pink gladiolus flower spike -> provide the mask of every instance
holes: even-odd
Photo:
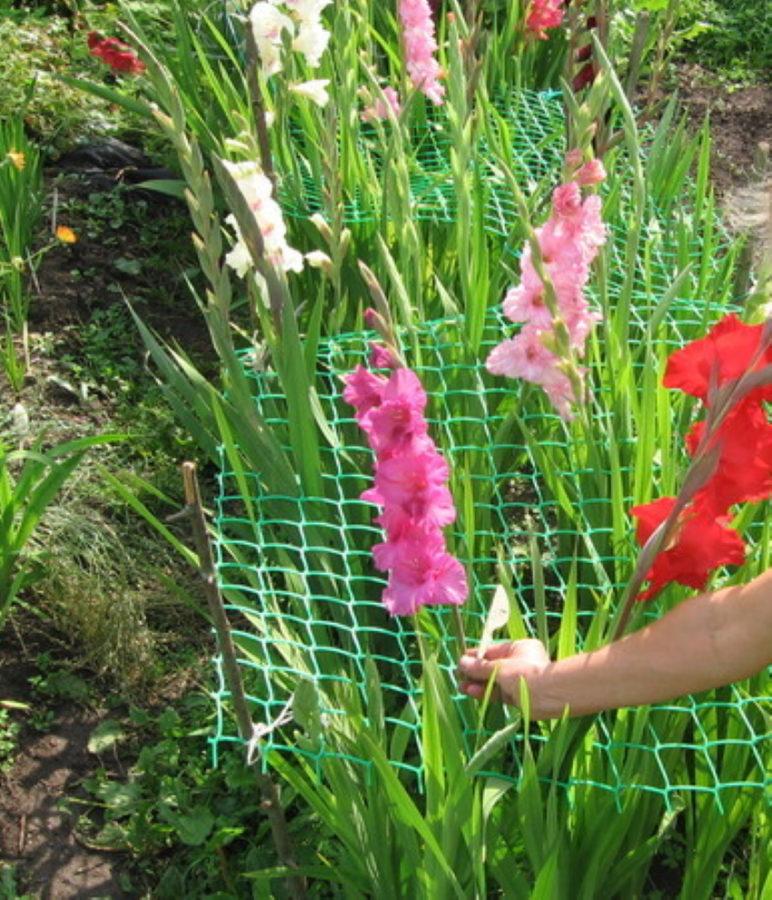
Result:
[[[381,599],[391,615],[415,614],[424,605],[463,604],[468,592],[465,569],[446,549],[442,528],[454,521],[456,513],[448,486],[449,468],[430,438],[424,412],[428,398],[416,374],[405,368],[396,368],[387,380],[359,367],[346,378],[344,398],[355,407],[357,419],[376,455],[374,486],[362,493],[361,498],[383,508],[375,521],[385,529],[386,540],[372,548],[376,567],[390,573],[389,583]],[[376,345],[371,348],[374,360],[381,361],[381,352],[391,352]]]
[[[555,291],[558,312],[568,331],[571,350],[582,357],[586,340],[600,316],[589,309],[584,293],[592,262],[607,237],[601,217],[601,200],[596,194],[583,199],[578,179],[559,186],[553,193],[553,211],[548,221],[535,231],[542,257]],[[520,258],[521,282],[507,292],[503,306],[504,314],[513,321],[526,323],[520,333],[513,338],[505,340],[491,351],[485,364],[492,374],[523,379],[540,386],[562,418],[571,418],[571,401],[578,402],[580,397],[572,398],[571,382],[561,367],[561,360],[546,348],[543,340],[552,334],[553,316],[545,302],[545,288],[534,268],[530,248],[527,244]],[[580,169],[585,184],[597,183],[605,173],[600,163],[594,160]],[[577,151],[568,157],[568,165],[576,165],[581,157]]]
[[[437,43],[435,37],[435,28],[428,0],[399,0],[398,12],[403,31],[402,37],[405,54],[405,65],[413,85],[435,104],[441,104],[444,98],[445,88],[440,82],[441,69],[434,55],[437,49]]]

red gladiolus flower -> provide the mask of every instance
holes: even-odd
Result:
[[[675,388],[706,401],[712,372],[717,371],[717,387],[741,376],[748,370],[751,360],[759,348],[764,325],[745,325],[734,314],[730,314],[715,325],[705,338],[692,342],[669,357],[663,383],[666,387]],[[750,396],[757,400],[772,400],[772,386],[766,386],[753,391]],[[770,346],[760,359],[757,368],[772,363],[772,346]]]
[[[525,24],[526,30],[541,40],[546,40],[548,36],[545,30],[557,28],[562,22],[564,14],[563,5],[563,0],[532,0],[529,6]]]
[[[727,526],[730,517],[718,516],[693,504],[681,513],[676,534],[666,549],[659,553],[647,575],[650,587],[638,596],[638,601],[645,601],[657,595],[665,586],[674,581],[699,590],[704,587],[711,572],[722,565],[741,565],[745,558],[745,546],[738,534]],[[663,497],[651,503],[635,507],[630,511],[638,520],[636,535],[639,544],[643,545],[653,532],[667,517],[674,505],[675,498]]]
[[[128,45],[115,38],[105,38],[95,32],[89,32],[87,41],[91,55],[101,59],[114,70],[134,74],[140,74],[145,71],[145,66]]]
[[[706,486],[701,489],[695,497],[694,503],[716,515],[725,515],[732,505],[744,502],[757,502],[772,496],[772,427],[762,406],[752,398],[739,403],[727,416],[722,423],[716,438],[720,446],[720,455],[715,473]],[[694,455],[705,431],[706,422],[700,421],[693,425],[686,437],[686,445],[690,455]]]

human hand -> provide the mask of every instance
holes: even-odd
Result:
[[[530,713],[533,718],[547,718],[561,715],[564,710],[555,708],[555,703],[551,704],[544,688],[544,677],[552,664],[544,645],[537,639],[526,639],[517,641],[495,644],[487,649],[482,659],[478,659],[475,650],[468,650],[459,660],[460,691],[478,700],[484,697],[491,676],[496,680],[491,697],[511,705],[519,706],[520,696],[520,678],[524,679],[528,687],[530,698]]]

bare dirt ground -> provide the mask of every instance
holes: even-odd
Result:
[[[760,174],[753,169],[760,144],[772,145],[772,83],[761,83],[729,90],[715,81],[710,72],[695,64],[681,66],[678,71],[678,93],[694,125],[699,128],[707,113],[710,118],[713,147],[712,170],[713,180],[719,194],[725,194],[727,190],[746,186]]]
[[[20,887],[28,894],[48,900],[68,900],[72,898],[121,898],[125,896],[119,884],[120,857],[83,846],[76,837],[75,814],[62,806],[65,799],[77,794],[81,782],[100,762],[87,748],[89,736],[100,719],[99,711],[84,709],[74,704],[62,704],[50,729],[39,731],[27,724],[23,727],[19,744],[23,749],[11,770],[0,778],[0,862],[14,866],[22,881]],[[9,627],[0,654],[0,699],[36,704],[29,680],[37,672],[30,656],[42,648],[32,646],[22,647]]]

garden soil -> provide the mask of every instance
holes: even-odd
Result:
[[[68,900],[72,898],[121,898],[126,896],[119,886],[118,873],[124,857],[95,850],[80,843],[75,832],[76,804],[69,811],[63,802],[77,795],[81,782],[101,763],[87,748],[88,738],[100,720],[99,714],[72,704],[63,704],[57,710],[56,718],[48,729],[40,732],[25,724],[20,737],[21,753],[12,769],[0,778],[0,861],[15,867],[19,889],[43,900]],[[12,628],[7,628],[0,656],[0,699],[28,703],[34,711],[36,702],[28,680],[36,674],[35,664],[24,660],[28,655],[15,638]]]
[[[759,144],[766,143],[772,150],[772,83],[766,82],[729,90],[718,82],[712,74],[698,64],[681,65],[678,70],[678,95],[684,105],[695,128],[700,127],[705,117],[709,114],[713,145],[712,176],[718,193],[723,196],[728,190],[747,186],[754,176],[754,164]]]

